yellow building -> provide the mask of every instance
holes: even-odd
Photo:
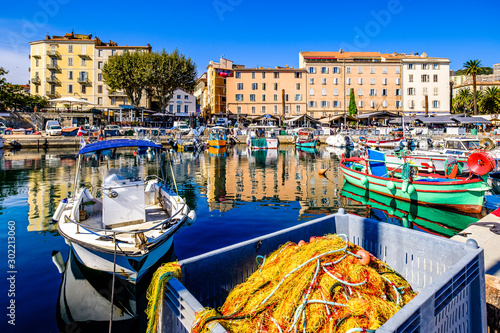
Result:
[[[31,94],[41,95],[50,99],[65,97],[73,97],[94,103],[97,108],[105,108],[120,104],[127,104],[125,94],[119,92],[109,93],[107,88],[104,84],[101,71],[104,64],[110,55],[128,50],[140,50],[151,51],[151,46],[130,46],[120,47],[114,42],[104,43],[97,37],[92,38],[91,34],[87,35],[68,33],[63,36],[47,36],[42,40],[30,42],[31,51],[30,56],[30,70],[31,74],[30,87]],[[62,107],[64,103],[58,103],[57,107]]]
[[[208,104],[210,115],[226,115],[227,110],[226,101],[226,78],[233,76],[233,68],[239,65],[233,65],[232,61],[221,57],[219,63],[212,61],[211,60],[207,68],[207,76]]]

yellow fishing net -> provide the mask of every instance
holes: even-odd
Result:
[[[309,243],[299,242],[299,244],[288,242],[266,257],[262,258],[260,268],[249,277],[247,281],[237,286],[231,291],[222,307],[217,311],[213,309],[206,309],[198,313],[191,332],[196,333],[208,332],[217,322],[230,332],[263,332],[272,333],[297,332],[369,332],[378,328],[416,295],[407,282],[387,265],[361,248],[336,235],[327,235],[322,237],[312,237]]]

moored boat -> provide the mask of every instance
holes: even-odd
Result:
[[[359,157],[343,159],[340,164],[340,168],[345,180],[350,183],[361,188],[368,189],[369,191],[406,201],[435,206],[445,209],[449,209],[472,213],[479,213],[482,209],[485,192],[490,189],[483,178],[479,177],[458,178],[452,179],[435,174],[426,177],[418,176],[413,167],[408,163],[404,163],[401,167],[401,172],[388,172],[383,152],[368,149],[368,159]]]
[[[227,128],[218,126],[217,126],[210,128],[210,133],[209,138],[207,143],[209,147],[217,148],[221,148],[226,146],[227,144]]]
[[[376,148],[392,148],[396,147],[400,145],[403,139],[402,137],[395,138],[393,137],[376,137],[372,138],[368,137],[364,137],[360,139],[359,144],[367,147]]]
[[[347,132],[344,132],[344,131],[337,134],[328,136],[326,140],[326,144],[333,147],[342,148],[351,148],[351,149],[357,146],[357,143],[355,143],[351,135]]]
[[[276,126],[250,126],[248,130],[247,138],[246,140],[248,147],[254,150],[265,149],[277,149],[279,145],[279,140],[273,132],[278,129]]]
[[[195,219],[195,214],[186,204],[184,199],[166,187],[161,173],[159,153],[162,147],[150,141],[119,139],[99,142],[87,145],[78,152],[77,170],[74,183],[74,189],[71,196],[62,200],[52,219],[58,223],[58,230],[72,248],[79,261],[90,268],[115,274],[135,284],[172,246],[174,234],[188,219]],[[127,152],[132,156],[132,148],[157,150],[156,174],[146,175],[144,169],[139,167],[135,159],[125,159]],[[91,159],[90,163],[105,162],[102,171],[103,179],[97,180],[93,179],[93,183],[81,183],[85,178],[85,173],[81,168],[87,154],[95,154],[96,158]],[[117,153],[117,149],[129,149],[122,155]]]
[[[299,129],[295,135],[295,145],[296,147],[309,148],[314,148],[318,145],[319,141],[319,139],[318,138],[314,136],[314,134],[312,130],[307,128],[301,128],[303,129]]]

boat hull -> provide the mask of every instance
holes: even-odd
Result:
[[[318,142],[317,140],[310,140],[302,141],[300,140],[295,143],[296,148],[297,147],[308,148],[314,148],[317,146]]]
[[[437,172],[444,172],[445,167],[445,163],[448,157],[446,156],[430,155],[410,154],[406,156],[406,160],[415,163],[415,164],[423,167],[430,166]],[[391,163],[395,163],[399,164],[403,163],[402,159],[392,154],[386,154],[386,162],[389,163],[389,168],[391,165]],[[456,157],[458,162],[462,163],[462,173],[468,173],[469,169],[465,157]]]
[[[279,144],[279,143],[278,139],[274,138],[249,138],[247,141],[247,145],[253,150],[273,149],[277,149]]]
[[[227,141],[225,140],[208,140],[208,146],[210,147],[217,148],[221,148],[226,146],[227,145]]]
[[[415,181],[410,184],[406,184],[407,188],[413,185],[414,191],[402,191],[405,185],[401,179],[379,177],[359,172],[341,164],[340,167],[345,180],[355,186],[366,189],[372,192],[406,201],[439,207],[443,209],[456,210],[468,213],[477,213],[481,212],[484,200],[484,194],[489,188],[484,181],[480,180],[460,181],[447,181],[434,184],[431,182]],[[389,190],[390,185],[389,182],[393,182],[394,188]]]

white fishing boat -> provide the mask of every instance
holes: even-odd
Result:
[[[74,184],[74,189],[71,196],[62,200],[52,219],[58,223],[58,231],[73,249],[78,260],[90,268],[115,274],[135,284],[150,267],[154,264],[172,247],[174,234],[187,220],[195,218],[195,213],[186,205],[185,200],[165,186],[160,165],[161,146],[150,141],[121,139],[117,140],[102,141],[85,146],[78,153],[77,169]],[[133,158],[126,159],[126,154],[133,156],[133,148],[156,150],[156,174],[150,174]],[[100,171],[86,176],[83,166],[88,159],[93,163],[99,163]],[[81,183],[87,177],[92,177],[92,183]],[[117,149],[125,149],[124,154],[117,154]]]
[[[251,125],[248,129],[246,142],[248,146],[252,149],[277,149],[279,145],[279,141],[274,132],[280,128],[273,126],[255,125]]]
[[[352,137],[348,132],[344,131],[341,132],[337,134],[328,136],[326,140],[326,144],[333,147],[342,148],[351,148],[357,147],[357,143],[355,143]]]

